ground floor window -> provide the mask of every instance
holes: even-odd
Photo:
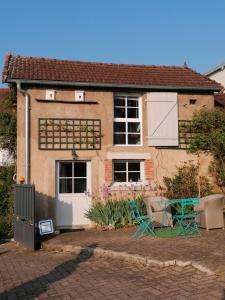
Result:
[[[65,194],[66,193],[83,193],[86,191],[87,187],[87,166],[86,162],[72,161],[70,162],[59,162],[59,193]]]
[[[143,167],[143,161],[137,160],[114,160],[113,163],[113,180],[116,184],[116,182],[120,183],[124,183],[139,182],[144,180]]]

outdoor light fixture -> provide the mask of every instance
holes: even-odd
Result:
[[[75,149],[73,151],[72,149],[72,154],[73,160],[75,160],[79,157],[78,156]]]

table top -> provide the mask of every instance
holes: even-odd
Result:
[[[185,205],[198,205],[200,200],[199,196],[194,198],[190,198],[176,199],[165,199],[167,200],[162,199],[160,202],[161,204],[165,206],[170,206],[168,205],[172,206],[176,204],[181,204],[182,206]]]

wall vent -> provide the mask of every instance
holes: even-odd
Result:
[[[46,90],[46,100],[55,100],[56,91],[54,90]]]
[[[84,101],[85,99],[85,95],[84,91],[75,91],[75,101]]]

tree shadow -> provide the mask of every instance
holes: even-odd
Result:
[[[93,251],[87,251],[86,249],[82,249],[78,255],[74,258],[66,261],[57,266],[51,271],[47,274],[38,277],[33,279],[13,288],[2,293],[0,293],[0,299],[8,299],[8,297],[17,295],[21,293],[21,299],[24,299],[24,296],[29,297],[29,299],[35,299],[43,293],[47,291],[49,286],[54,283],[65,278],[73,273],[81,263],[89,259],[93,256],[94,250],[98,244],[92,244],[86,246],[91,249],[92,247]],[[20,300],[20,297],[15,298]]]

